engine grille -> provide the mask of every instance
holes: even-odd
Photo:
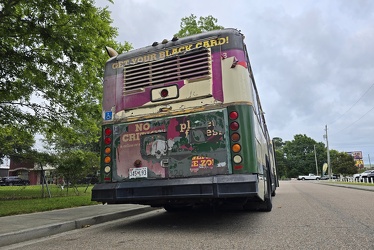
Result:
[[[167,83],[190,79],[203,78],[211,77],[211,57],[210,50],[203,48],[196,49],[160,60],[128,66],[124,68],[124,95],[129,94],[135,91],[149,86],[160,85]]]

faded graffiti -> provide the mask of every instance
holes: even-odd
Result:
[[[177,176],[203,175],[208,174],[227,173],[227,151],[224,137],[225,133],[224,128],[224,118],[223,111],[215,111],[202,114],[176,117],[168,119],[160,119],[149,122],[128,124],[123,126],[120,130],[118,137],[119,145],[117,145],[117,169],[118,175],[128,179],[129,168],[133,168],[135,162],[141,161],[141,166],[148,168],[149,176],[156,178],[161,178]]]

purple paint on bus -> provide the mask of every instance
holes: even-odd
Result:
[[[144,92],[140,93],[132,94],[124,96],[123,93],[123,74],[121,73],[115,76],[109,76],[105,77],[104,86],[103,106],[103,110],[108,111],[113,107],[115,107],[115,113],[119,112],[123,110],[130,109],[143,106],[145,104],[151,101],[151,91],[152,87],[145,88]],[[223,95],[221,58],[222,54],[221,52],[212,53],[212,73],[213,79],[212,94],[214,99],[223,102],[224,100]],[[246,62],[245,55],[242,50],[229,50],[225,51],[227,58],[235,56],[239,62]],[[178,85],[178,89],[183,88],[184,82],[182,81],[164,84],[163,86]]]
[[[223,102],[223,96],[222,77],[221,58],[221,53],[217,52],[218,53],[212,53],[212,71],[213,79],[212,94],[214,99]]]
[[[129,109],[138,107],[142,106],[147,103],[151,101],[151,93],[152,87],[148,87],[146,88],[145,88],[144,92],[135,94],[131,94],[124,97],[124,107],[125,109]],[[178,85],[178,87],[179,89],[183,87],[184,83],[183,81],[179,81],[177,82],[173,82],[161,85],[153,86],[159,88],[163,86],[165,87],[167,86],[174,85]]]

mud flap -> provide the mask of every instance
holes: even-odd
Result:
[[[247,211],[253,211],[270,212],[272,209],[272,189],[271,185],[270,172],[269,167],[266,172],[266,178],[267,192],[266,192],[264,201],[254,201],[250,200],[246,202],[243,206],[243,209]]]

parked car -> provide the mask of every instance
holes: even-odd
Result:
[[[99,182],[99,180],[97,176],[91,175],[87,175],[87,176],[77,181],[77,184],[95,184]]]
[[[374,174],[374,170],[367,170],[362,173],[361,174],[359,178],[359,181],[362,182],[366,181],[367,177],[368,179],[369,174],[372,175],[370,174]]]
[[[297,179],[298,180],[320,180],[321,178],[321,176],[319,176],[312,174],[308,174],[310,175],[299,175]]]
[[[20,177],[16,176],[7,176],[9,177],[4,177],[0,178],[0,185],[3,186],[23,185],[29,185],[31,181],[22,179]]]
[[[367,175],[367,178],[373,178],[374,180],[374,169],[372,172]]]
[[[357,181],[358,181],[361,175],[362,174],[354,174],[353,177],[354,180]]]
[[[330,178],[330,176],[328,175],[323,175],[321,178],[321,180],[329,180]],[[331,175],[331,179],[338,179],[338,175]]]

